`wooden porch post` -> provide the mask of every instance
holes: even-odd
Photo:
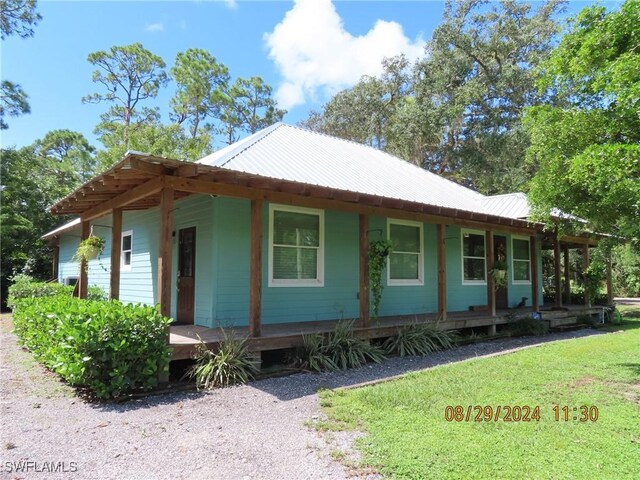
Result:
[[[562,307],[562,284],[561,261],[561,256],[560,245],[557,232],[556,230],[553,240],[554,256],[554,266],[555,288],[555,302],[557,307]]]
[[[369,249],[367,234],[369,226],[369,217],[365,214],[359,214],[359,302],[360,318],[362,328],[368,328],[370,323],[370,309],[369,286],[368,248]]]
[[[112,227],[111,250],[110,281],[110,298],[115,300],[119,299],[120,277],[121,255],[122,227],[122,208],[114,208],[112,211]]]
[[[538,262],[537,239],[537,235],[533,235],[530,237],[531,267],[531,274],[532,296],[532,307],[534,312],[539,311],[539,300],[538,277]]]
[[[78,297],[85,299],[87,298],[88,286],[88,267],[86,261],[81,261],[80,264],[79,280],[78,293]],[[90,234],[90,221],[82,221],[81,226],[81,241],[87,239]]]
[[[57,244],[51,246],[53,252],[52,267],[52,279],[56,281],[57,282],[58,281],[59,269],[59,245]]]
[[[261,314],[262,260],[263,219],[263,204],[262,200],[251,200],[251,233],[250,256],[250,277],[249,322],[249,336],[253,337],[257,337],[261,336]]]
[[[565,283],[564,288],[565,298],[565,302],[567,305],[571,304],[571,294],[570,281],[571,279],[570,264],[569,247],[567,246],[564,250],[564,271]]]
[[[587,280],[586,270],[588,269],[590,262],[590,258],[589,245],[584,245],[583,250],[583,276],[585,289],[584,290],[584,294],[585,306],[590,307],[591,303],[590,293],[587,288]]]
[[[164,187],[160,192],[160,230],[158,258],[158,297],[160,305],[160,313],[168,318],[171,314],[171,301],[172,249],[173,238],[172,234],[173,224],[173,215],[174,189],[170,187]]]
[[[612,277],[612,261],[610,253],[606,261],[606,275],[607,297],[607,301],[608,305],[613,305],[614,294],[613,290]]]
[[[487,290],[488,310],[492,316],[496,316],[496,308],[495,285],[494,278],[492,274],[492,270],[495,262],[494,239],[493,231],[486,231],[486,250],[487,272]]]
[[[438,295],[438,316],[442,321],[446,321],[447,317],[447,286],[446,263],[446,253],[445,234],[446,226],[443,224],[437,224],[437,273]]]

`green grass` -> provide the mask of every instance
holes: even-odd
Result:
[[[622,332],[560,342],[497,357],[472,360],[411,374],[399,380],[357,389],[320,392],[322,405],[337,429],[359,428],[367,433],[356,445],[363,453],[363,466],[373,467],[389,478],[431,479],[460,478],[505,479],[510,478],[561,479],[640,478],[640,321],[635,309],[625,309],[625,324]],[[540,406],[541,419],[536,422],[446,422],[443,414],[447,405],[519,405]],[[594,405],[600,410],[597,422],[555,421],[553,405],[569,406]]]

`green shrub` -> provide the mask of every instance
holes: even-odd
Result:
[[[115,301],[92,301],[63,296],[25,298],[17,301],[13,319],[15,331],[23,345],[31,351],[38,360],[73,385],[88,387],[100,398],[117,397],[127,392],[156,386],[159,374],[167,370],[170,357],[170,351],[166,342],[167,330],[170,320],[164,317],[153,307],[137,305],[128,305]]]
[[[13,283],[8,290],[8,295],[7,304],[10,308],[14,308],[17,300],[28,298],[47,297],[61,295],[70,297],[73,292],[73,286],[66,286],[58,283],[36,282],[28,275],[21,274],[15,276],[11,279]]]
[[[334,331],[324,335],[316,334],[303,336],[303,346],[296,350],[294,364],[304,368],[317,371],[328,370],[340,370],[359,367],[370,361],[379,363],[385,359],[385,352],[381,347],[371,344],[356,337],[353,330],[354,326],[354,320],[338,322]]]
[[[225,339],[219,345],[217,351],[211,351],[202,341],[199,345],[195,364],[188,373],[189,377],[195,378],[197,389],[210,389],[218,387],[225,387],[235,384],[243,384],[252,379],[258,370],[257,362],[249,351],[246,339],[238,340],[225,334]]]
[[[548,333],[549,327],[547,323],[533,318],[530,315],[510,323],[508,329],[511,334],[517,336],[540,335]]]
[[[101,287],[97,285],[93,285],[88,287],[87,296],[86,300],[108,300],[108,295],[106,291]]]
[[[429,323],[416,323],[398,329],[398,333],[394,336],[390,337],[384,342],[383,347],[389,354],[396,353],[401,356],[414,355],[426,355],[432,352],[444,349],[448,349],[454,346],[455,340],[457,336],[456,332],[439,330],[437,324]]]

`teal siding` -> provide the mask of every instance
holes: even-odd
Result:
[[[148,210],[142,211],[123,212],[122,232],[132,230],[132,258],[130,270],[121,269],[120,284],[120,301],[153,305],[157,302],[157,260],[159,229],[159,213],[158,208]]]
[[[213,265],[213,199],[206,195],[194,195],[175,203],[174,214],[174,228],[172,264],[172,316],[176,319],[177,305],[177,286],[179,229],[191,227],[196,227],[196,253],[194,313],[194,321],[195,325],[211,326],[213,303],[214,286]],[[157,226],[156,237],[159,233],[159,226]]]
[[[424,285],[388,285],[388,264],[383,273],[383,280],[384,286],[378,316],[407,315],[437,312],[437,266],[436,243],[436,226],[429,224],[423,224],[423,263]],[[370,240],[375,240],[381,238],[388,239],[388,222],[386,217],[370,217]]]
[[[310,321],[336,319],[350,319],[359,317],[359,301],[357,297],[359,288],[358,215],[346,212],[324,211],[324,287],[268,287],[268,225],[269,219],[268,206],[265,204],[264,217],[263,260],[263,295],[262,299],[263,311],[262,321],[266,324],[300,321]]]
[[[176,288],[178,232],[181,228],[196,226],[196,268],[195,321],[197,325],[213,327],[248,326],[249,306],[250,204],[248,200],[195,195],[176,202],[174,212],[172,303],[172,316],[176,314],[177,292]],[[267,324],[359,317],[359,290],[358,214],[345,212],[324,211],[324,287],[269,287],[269,206],[264,204],[263,220],[262,323]],[[159,228],[159,209],[123,213],[123,231],[133,230],[132,269],[121,271],[120,298],[126,302],[153,304],[157,303],[157,259]],[[388,285],[386,268],[383,277],[384,287],[379,315],[415,315],[437,312],[437,280],[436,225],[423,224],[424,286]],[[445,230],[448,311],[465,311],[472,305],[487,305],[487,285],[464,285],[462,281],[461,228],[448,225]],[[89,263],[89,284],[99,286],[108,292],[109,284],[111,217],[104,217],[93,222],[93,233],[106,239],[104,254]],[[78,275],[78,263],[71,261],[79,241],[79,228],[60,238],[60,258],[59,279]],[[513,307],[524,296],[531,305],[531,285],[513,285],[509,280],[508,289],[509,306]],[[387,219],[383,217],[370,217],[369,239],[387,238]],[[511,235],[497,232],[507,237],[507,255],[511,262]],[[543,279],[539,274],[540,299]],[[541,254],[538,267],[541,273]]]
[[[213,269],[214,273],[212,287],[215,298],[213,306],[213,319],[212,326],[234,326],[248,325],[250,238],[250,201],[246,200],[219,197],[214,200],[213,211],[213,242],[212,249]]]
[[[467,311],[471,305],[486,305],[488,301],[487,290],[486,284],[463,284],[462,277],[462,229],[455,226],[447,226],[445,230],[446,261],[447,291],[447,311]]]
[[[73,258],[78,247],[80,239],[79,232],[75,236],[72,231],[71,233],[61,236],[59,243],[59,258],[58,281],[63,284],[65,277],[75,277],[79,276],[79,264]]]

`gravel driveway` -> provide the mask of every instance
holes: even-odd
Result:
[[[425,357],[391,359],[383,363],[345,372],[320,374],[299,374],[253,382],[249,385],[219,390],[208,393],[184,392],[154,396],[119,404],[88,404],[74,396],[74,391],[35,363],[30,354],[20,349],[10,331],[10,320],[5,316],[1,319],[0,343],[0,478],[146,479],[339,479],[354,475],[374,477],[372,473],[347,468],[332,458],[342,458],[338,451],[346,451],[347,458],[357,458],[351,448],[355,433],[321,435],[307,426],[308,422],[323,417],[316,393],[319,388],[331,388],[378,380],[410,371],[483,355],[488,355],[550,341],[587,336],[598,333],[592,330],[558,333],[541,338],[507,339],[466,346]],[[14,468],[20,462],[31,461],[29,473],[17,473]],[[41,473],[53,464],[65,469],[67,473]]]

